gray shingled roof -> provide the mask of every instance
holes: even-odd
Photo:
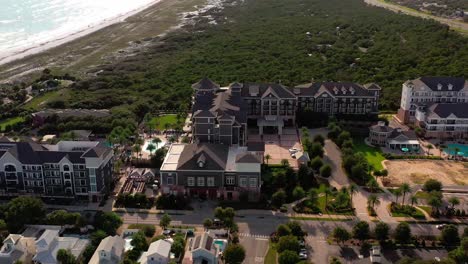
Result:
[[[367,96],[374,96],[374,91],[368,89],[381,89],[377,84],[367,84],[366,87],[359,84],[348,82],[317,82],[315,83],[311,83],[299,85],[294,88],[290,89],[293,93],[297,95],[308,96],[316,96],[320,94],[324,91],[326,91],[334,96],[354,96],[358,97]],[[299,94],[296,93],[299,92]]]
[[[261,163],[261,161],[259,157],[253,154],[249,153],[245,152],[247,153],[238,154],[236,157],[236,163]]]
[[[267,84],[251,83],[244,83],[241,93],[243,97],[252,97],[250,93],[251,89],[256,90],[258,89],[258,95],[254,97],[256,97],[260,98],[270,87],[274,93],[279,97],[283,99],[286,99],[291,98],[291,99],[295,98],[294,94],[289,90],[289,88],[283,85],[279,84],[271,84],[265,83]]]
[[[421,77],[417,80],[420,80],[422,82],[433,91],[460,91],[464,87],[465,83],[465,79],[462,77]],[[451,90],[449,90],[449,84],[453,85]],[[438,88],[439,84],[442,85],[440,90]]]
[[[186,145],[180,156],[177,169],[180,170],[225,170],[228,156],[229,150],[228,146],[220,144],[215,144],[204,143],[200,144],[194,144]],[[199,158],[203,155],[205,160],[204,166],[201,169],[198,164]]]
[[[196,83],[195,82],[192,86],[193,89],[200,90],[215,90],[219,89],[220,86],[212,81],[208,78],[204,78],[202,79]]]
[[[437,103],[439,104],[434,104],[429,107],[429,111],[430,111],[429,115],[431,115],[431,112],[435,114],[441,118],[446,118],[450,116],[452,114],[459,118],[468,118],[468,103]]]

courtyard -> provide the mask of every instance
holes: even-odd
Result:
[[[271,134],[265,134],[262,136],[257,133],[253,130],[249,131],[248,140],[250,142],[265,142],[265,151],[264,156],[270,155],[270,159],[268,161],[264,160],[270,164],[281,164],[281,160],[287,160],[292,168],[299,168],[298,163],[296,159],[291,156],[289,149],[295,148],[302,151],[302,147],[295,128],[283,128],[283,135]]]
[[[459,162],[449,161],[423,160],[388,160],[384,162],[388,170],[388,175],[384,181],[385,185],[390,186],[399,186],[403,183],[418,184],[423,184],[426,180],[431,178],[439,180],[444,186],[451,185],[468,185],[468,179],[466,176],[468,173],[468,164]]]

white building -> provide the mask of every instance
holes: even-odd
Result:
[[[214,238],[209,233],[205,233],[192,238],[189,242],[189,251],[185,255],[183,263],[204,264],[217,264],[218,262],[219,255],[221,252],[218,246],[214,242]]]
[[[416,112],[418,109],[422,109],[436,103],[466,103],[468,108],[468,82],[462,77],[421,77],[417,79],[407,81],[403,84],[400,107],[398,114],[398,119],[403,123],[412,123],[416,122]]]
[[[172,243],[166,240],[158,240],[152,243],[151,243],[148,249],[148,251],[144,252],[138,261],[141,264],[165,264],[169,263],[170,259],[170,254]]]
[[[124,252],[125,243],[124,239],[118,236],[108,236],[102,240],[89,262],[88,264],[107,264],[120,263]]]
[[[33,257],[36,252],[35,239],[30,237],[25,237],[21,235],[15,234],[11,234],[3,241],[3,245],[0,250],[0,263],[5,264],[12,264],[16,262],[16,261],[20,261],[24,263],[31,263]]]

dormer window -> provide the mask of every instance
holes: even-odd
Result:
[[[452,90],[453,86],[452,84],[448,84],[448,90]]]
[[[197,163],[199,167],[199,168],[203,168],[204,167],[206,162],[206,158],[204,154],[200,155],[200,156],[197,161]]]
[[[338,88],[334,87],[333,91],[334,91],[335,94],[338,94],[339,91]]]
[[[438,91],[439,90],[442,90],[442,84],[439,83],[437,86]]]
[[[343,86],[341,90],[344,95],[346,94],[346,90]]]

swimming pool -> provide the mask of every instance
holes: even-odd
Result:
[[[227,242],[227,240],[221,239],[215,239],[213,243],[216,245],[218,245],[219,248],[221,252],[223,252],[226,246]]]
[[[444,149],[444,152],[450,155],[455,155],[457,152],[459,156],[461,156],[468,157],[468,145],[458,144],[448,144],[446,149]]]
[[[161,143],[155,144],[156,143],[152,143],[152,139],[146,139],[143,146],[141,150],[144,152],[149,153],[151,152],[148,149],[148,145],[152,144],[156,147],[155,148],[153,152],[153,153],[158,149],[162,147],[166,144],[167,141],[163,139],[161,139]]]

